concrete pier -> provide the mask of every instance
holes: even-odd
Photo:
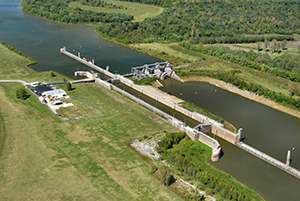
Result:
[[[285,164],[274,158],[268,155],[257,150],[252,147],[241,142],[242,143],[238,143],[235,145],[242,149],[261,159],[278,168],[294,176],[299,179],[300,179],[300,171],[292,167],[287,164]],[[288,156],[289,154],[290,150],[289,152],[288,150]]]
[[[91,62],[89,61],[84,60],[80,58],[80,54],[79,52],[78,56],[74,55],[73,54],[68,52],[65,47],[60,49],[60,52],[76,60],[83,64],[88,66],[94,69],[95,70],[99,71],[101,73],[113,78],[114,76],[114,74],[97,66]]]

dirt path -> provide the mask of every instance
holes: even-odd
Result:
[[[300,111],[295,110],[284,106],[266,98],[261,96],[256,95],[255,93],[244,90],[242,90],[230,84],[223,81],[211,78],[205,77],[190,77],[182,79],[185,81],[200,81],[208,83],[223,89],[242,96],[255,101],[263,104],[280,111],[296,117],[300,119]]]

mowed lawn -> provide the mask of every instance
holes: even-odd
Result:
[[[71,97],[73,98],[69,98],[62,100],[63,103],[67,103],[67,104],[71,103],[74,105],[72,106],[64,107],[60,107],[56,112],[61,115],[62,116],[60,116],[62,120],[66,120],[68,119],[86,116],[91,116],[98,115],[102,114],[102,112],[89,103],[83,100],[75,99],[75,97]],[[58,86],[61,87],[61,86],[62,85]]]
[[[156,6],[145,4],[129,2],[118,1],[114,0],[106,0],[107,3],[115,4],[117,6],[123,6],[128,9],[117,9],[100,7],[96,7],[83,5],[79,2],[70,2],[70,6],[73,7],[78,7],[84,10],[90,10],[98,12],[117,13],[122,13],[134,16],[134,21],[142,21],[146,18],[150,18],[160,14],[163,12],[163,8]]]
[[[0,200],[180,200],[181,198],[164,186],[149,173],[149,165],[124,143],[132,139],[167,131],[176,131],[165,120],[117,93],[102,88],[96,84],[82,84],[76,85],[75,90],[69,92],[71,96],[86,100],[103,112],[103,114],[67,122],[61,122],[46,106],[41,104],[34,95],[24,101],[19,100],[15,98],[15,91],[23,85],[17,83],[0,83]],[[18,65],[12,67],[18,70],[22,69],[27,73],[38,77],[40,74],[30,70],[23,66],[27,63],[16,53],[13,58]],[[31,79],[16,75],[13,79]],[[0,69],[5,71],[5,66],[1,65]],[[23,64],[19,65],[19,59]]]

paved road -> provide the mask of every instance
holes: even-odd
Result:
[[[24,85],[28,85],[28,83],[24,81],[20,80],[0,80],[0,82],[18,82],[23,84]]]

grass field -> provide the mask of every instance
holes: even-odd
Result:
[[[46,106],[41,104],[35,95],[24,101],[15,98],[15,91],[23,85],[17,83],[0,83],[0,200],[181,200],[181,198],[163,185],[149,173],[149,167],[147,163],[124,143],[132,139],[163,132],[165,130],[170,132],[175,131],[165,120],[117,93],[104,89],[96,84],[77,84],[75,90],[68,92],[71,96],[86,100],[104,113],[103,114],[67,122],[61,122]],[[8,72],[11,68],[23,72],[23,74],[17,73],[13,75],[1,75],[1,79],[8,77],[14,79],[33,80],[41,75],[25,67],[27,61],[16,54],[9,55],[0,45],[0,51],[10,57],[2,57],[11,65],[4,65],[2,58],[1,72]]]
[[[171,57],[177,58],[181,60],[185,60],[187,62],[192,63],[196,62],[200,60],[199,57],[191,55],[181,53],[181,52],[175,50],[170,47],[170,44],[152,43],[146,43],[142,44],[137,44],[129,45],[135,49],[139,49],[143,51],[149,51],[154,52],[160,54],[166,54]]]
[[[74,106],[66,107],[61,107],[60,109],[56,110],[57,113],[61,115],[61,119],[64,120],[79,117],[84,117],[98,115],[103,113],[99,110],[100,109],[94,107],[94,106],[83,100],[74,99],[76,98],[74,97],[72,98],[70,98],[62,100],[63,103],[72,103],[73,105]],[[65,89],[66,91],[68,90],[66,89]]]
[[[112,0],[104,0],[108,3],[112,3],[118,6],[123,6],[127,8],[128,9],[116,9],[99,7],[87,6],[83,5],[79,2],[70,2],[70,6],[73,7],[78,7],[84,10],[90,10],[98,12],[117,13],[121,13],[128,14],[134,16],[134,21],[142,21],[146,18],[150,18],[160,14],[163,12],[163,8],[146,4],[135,3],[131,2],[127,2]]]

